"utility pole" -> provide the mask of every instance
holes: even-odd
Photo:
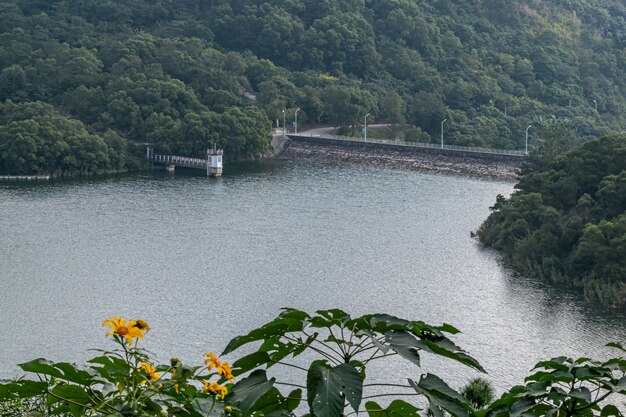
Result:
[[[300,108],[297,108],[295,112],[295,121],[294,125],[295,133],[296,135],[298,131],[298,122],[297,115],[299,110],[300,112]]]
[[[285,119],[286,115],[285,113],[285,109],[282,110],[283,116],[283,139],[285,139],[286,135],[286,124]]]
[[[445,148],[444,147],[444,124],[447,120],[447,118],[441,122],[441,149]]]
[[[532,125],[530,125],[526,128],[525,139],[525,154],[528,155],[528,132]]]

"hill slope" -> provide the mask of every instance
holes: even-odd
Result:
[[[212,142],[224,147],[229,157],[254,157],[267,148],[270,121],[282,120],[282,109],[290,122],[297,107],[300,123],[336,125],[354,131],[368,112],[378,120],[415,126],[397,131],[406,139],[437,140],[443,118],[447,118],[445,137],[447,143],[524,149],[524,130],[531,124],[531,147],[545,130],[557,124],[581,140],[597,136],[608,130],[620,131],[625,123],[626,9],[620,1],[574,0],[553,2],[500,0],[447,1],[373,0],[298,1],[210,0],[65,1],[7,0],[0,5],[0,100],[9,110],[22,103],[40,101],[52,106],[58,117],[77,119],[106,144],[103,135],[116,135],[124,142],[153,142],[163,150],[200,156]],[[7,150],[9,118],[0,127],[0,172],[49,171],[41,145],[15,143]],[[86,173],[120,167],[105,158],[103,163],[78,169]],[[76,168],[59,164],[51,168],[59,173],[76,173]],[[62,161],[65,151],[58,150],[54,157]]]
[[[556,282],[564,282],[584,288],[587,299],[618,307],[626,307],[626,137],[622,135],[608,135],[601,138],[590,141],[560,157],[554,158],[554,152],[540,152],[532,156],[525,165],[516,192],[509,199],[499,196],[491,214],[478,231],[478,236],[482,242],[502,252],[507,262],[526,275],[535,275]]]

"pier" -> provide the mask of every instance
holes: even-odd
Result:
[[[50,179],[50,175],[0,175],[0,181],[46,181]]]
[[[154,154],[153,148],[147,146],[146,155],[147,159],[156,164],[164,164],[168,173],[173,173],[176,166],[187,168],[200,169],[206,170],[207,176],[217,177],[222,175],[223,167],[223,150],[213,149],[207,149],[207,159],[189,157],[173,155],[164,155]]]

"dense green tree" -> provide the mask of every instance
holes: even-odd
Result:
[[[280,1],[276,0],[148,1],[82,0],[78,3],[65,0],[8,0],[0,4],[0,101],[49,103],[59,113],[83,121],[88,132],[101,136],[114,130],[127,144],[157,138],[164,152],[198,152],[205,139],[219,130],[207,125],[199,128],[193,115],[212,114],[211,123],[233,108],[255,106],[263,124],[299,107],[302,123],[329,123],[354,131],[366,112],[399,124],[403,120],[432,137],[438,136],[442,119],[449,117],[447,143],[514,149],[523,149],[524,128],[533,124],[531,147],[554,136],[554,119],[559,123],[562,135],[577,143],[623,128],[626,106],[624,7],[618,0],[519,4],[511,0],[418,3],[406,0]],[[584,191],[595,197],[592,189],[580,189],[561,203],[571,205]],[[154,126],[159,119],[165,126]],[[244,155],[225,155],[237,159]]]
[[[324,103],[324,116],[323,120],[331,125],[339,127],[340,131],[348,133],[354,134],[358,126],[362,125],[361,119],[363,119],[367,113],[373,113],[376,107],[375,98],[368,92],[355,87],[348,87],[336,85],[328,87],[322,91],[322,99]]]
[[[539,276],[556,282],[568,282],[584,288],[587,298],[615,306],[626,306],[626,189],[626,142],[622,136],[612,134],[589,142],[566,153],[555,154],[552,147],[547,146],[536,151],[546,150],[547,155],[531,155],[517,186],[518,190],[509,199],[499,196],[491,214],[479,229],[478,236],[482,242],[501,251],[510,264],[525,273]]]

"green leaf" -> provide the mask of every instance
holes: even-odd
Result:
[[[436,415],[443,415],[442,409],[457,417],[468,417],[471,408],[467,401],[461,394],[454,390],[438,377],[431,374],[421,376],[419,383],[415,383],[413,380],[409,379],[409,383],[418,393],[426,396],[429,402],[431,411]]]
[[[129,364],[124,360],[116,356],[108,355],[96,357],[87,362],[97,364],[102,366],[97,368],[103,369],[109,371],[114,371],[127,372],[130,368]]]
[[[407,331],[401,330],[393,330],[385,333],[385,341],[389,346],[393,350],[401,356],[420,367],[420,357],[418,352],[419,348],[418,347],[419,343],[417,339]]]
[[[315,332],[306,339],[303,344],[294,346],[296,347],[291,352],[293,356],[294,357],[299,355],[303,352],[316,340],[319,335],[319,333]]]
[[[24,371],[56,377],[63,380],[84,385],[89,385],[94,382],[94,373],[84,370],[77,369],[75,365],[67,363],[54,363],[45,359],[39,358],[19,365]]]
[[[307,400],[312,413],[317,417],[338,417],[342,414],[344,403],[341,390],[342,382],[338,376],[332,373],[332,369],[322,361],[314,361],[310,367],[307,376]]]
[[[266,415],[277,410],[281,410],[287,411],[285,406],[286,400],[284,396],[280,392],[277,388],[273,387],[259,398],[254,404],[252,408],[255,413],[259,412]]]
[[[570,368],[565,363],[568,362],[568,358],[564,357],[559,357],[546,361],[542,361],[535,365],[534,369],[542,368],[568,372]]]
[[[479,363],[478,361],[470,356],[464,351],[450,340],[444,336],[443,336],[432,339],[426,339],[426,343],[430,351],[435,354],[455,360],[480,371],[486,373],[483,367]]]
[[[534,397],[546,395],[548,393],[548,389],[550,386],[550,381],[544,381],[546,380],[543,381],[529,384],[527,387],[527,392]]]
[[[238,376],[251,370],[263,365],[268,364],[271,360],[269,355],[267,352],[259,351],[243,357],[235,361],[232,366],[233,370],[233,375]]]
[[[323,328],[329,328],[333,326],[341,327],[345,327],[348,322],[351,321],[351,317],[345,312],[339,309],[331,309],[329,310],[320,310],[316,312],[319,315],[310,318],[309,321],[312,327]]]
[[[102,366],[92,366],[91,369],[95,370],[102,377],[111,382],[118,382],[128,376],[131,370],[130,365],[124,360],[118,357],[106,355],[94,358],[88,361],[93,364]]]
[[[188,411],[195,411],[196,413],[191,413],[192,416],[205,417],[222,417],[226,414],[224,409],[225,405],[224,403],[215,399],[215,397],[211,397],[207,398],[203,397],[199,397],[188,403]],[[175,414],[178,415],[185,414],[180,413]]]
[[[286,317],[279,317],[271,322],[266,324],[260,328],[252,330],[248,335],[235,337],[228,344],[222,354],[223,355],[227,354],[250,342],[269,339],[278,336],[282,336],[290,332],[302,331],[304,328],[304,324],[302,320]]]
[[[455,327],[449,324],[445,323],[440,326],[435,327],[440,331],[445,332],[451,334],[456,334],[460,333],[460,330],[459,330]]]
[[[363,335],[367,336],[372,343],[383,353],[385,354],[389,351],[389,347],[385,345],[379,341],[377,336],[375,333],[368,329],[363,329],[358,331],[357,335]]]
[[[532,399],[523,399],[516,402],[511,406],[510,413],[510,417],[518,417],[535,407],[535,401]]]
[[[365,408],[368,413],[369,417],[388,417],[385,413],[386,410],[380,405],[377,403],[373,401],[369,401],[365,403]]]
[[[290,411],[294,411],[300,404],[302,399],[302,393],[303,393],[301,389],[296,389],[289,393],[287,398],[286,401],[286,409]]]
[[[377,314],[369,316],[369,318],[371,329],[376,331],[381,334],[391,330],[408,330],[410,322],[406,320],[393,316],[385,314]]]
[[[296,309],[290,308],[283,308],[282,311],[279,316],[281,318],[298,320],[302,322],[304,322],[310,318],[310,315],[307,313]]]
[[[589,389],[583,386],[575,389],[572,389],[569,393],[570,396],[576,398],[583,400],[586,403],[582,405],[586,405],[592,402],[592,395]]]
[[[244,415],[248,415],[255,411],[253,407],[256,402],[272,388],[276,378],[267,379],[266,371],[262,370],[256,370],[233,386],[232,390],[227,397],[228,402],[238,407]]]
[[[24,380],[17,381],[6,384],[0,384],[0,402],[18,398],[29,398],[45,394],[47,392],[48,384],[47,382]]]
[[[623,415],[618,408],[614,405],[605,405],[607,406],[603,407],[600,416],[603,417],[613,417],[611,416],[618,417],[622,417]]]
[[[420,409],[402,400],[395,400],[390,403],[386,409],[384,409],[378,404],[376,402],[370,401],[365,404],[365,407],[370,417],[420,417],[419,413]]]
[[[50,393],[59,400],[67,402],[70,413],[75,417],[80,417],[84,415],[86,408],[90,406],[91,404],[90,398],[87,392],[81,386],[66,384],[59,384],[51,389]]]
[[[362,400],[363,380],[358,370],[353,366],[349,364],[342,364],[332,368],[327,365],[324,361],[316,361],[310,366],[307,378],[307,399],[310,407],[314,414],[319,417],[335,417],[342,413],[344,402],[344,397],[355,411],[358,411]]]
[[[612,347],[620,350],[624,352],[626,352],[626,348],[621,344],[616,342],[612,342],[605,345],[608,347]]]
[[[363,384],[363,380],[359,371],[353,366],[349,364],[341,364],[330,371],[339,378],[342,384],[341,391],[345,396],[347,400],[350,404],[354,411],[358,412],[362,398]]]

